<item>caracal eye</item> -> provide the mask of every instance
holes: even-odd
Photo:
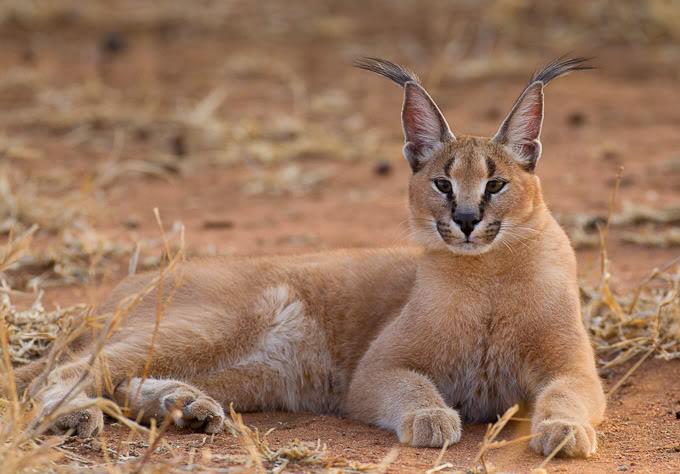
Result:
[[[446,179],[441,178],[433,180],[435,185],[439,191],[445,194],[450,194],[452,191],[452,186],[450,181]]]
[[[489,180],[486,185],[485,192],[489,194],[494,194],[500,192],[506,184],[506,182],[498,179],[492,179],[494,180]]]

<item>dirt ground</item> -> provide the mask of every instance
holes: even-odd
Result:
[[[553,459],[549,465],[550,472],[571,473],[606,473],[617,472],[656,473],[677,473],[680,465],[680,424],[675,414],[680,407],[678,396],[680,392],[680,362],[651,361],[641,370],[633,374],[623,389],[610,400],[606,421],[598,428],[599,453],[587,460]],[[438,459],[440,464],[450,463],[453,469],[465,469],[474,464],[486,427],[481,425],[466,426],[461,441],[446,452],[440,460],[440,449],[425,449],[400,446],[392,433],[337,417],[277,412],[246,414],[243,419],[247,425],[257,427],[261,433],[273,430],[268,436],[269,444],[276,448],[297,440],[324,443],[332,455],[366,463],[380,463],[394,447],[398,447],[398,455],[390,465],[389,472],[422,472],[433,467]],[[233,465],[233,461],[219,459],[220,455],[243,455],[242,445],[230,434],[221,434],[210,438],[202,434],[186,433],[171,428],[166,437],[175,455],[189,456],[192,450],[196,459],[200,459],[203,450],[209,450],[212,457],[206,465],[219,468]],[[541,464],[543,458],[524,445],[516,445],[490,452],[486,461],[503,472],[527,472]],[[67,450],[94,460],[102,460],[100,449],[93,449],[91,441],[71,440],[64,445]],[[128,430],[116,424],[107,427],[106,442],[115,449],[128,439]],[[505,429],[502,437],[509,439],[529,433],[529,427],[527,422],[511,422]],[[293,467],[290,472],[306,472],[310,467]],[[618,369],[611,378],[620,377],[624,371]],[[163,461],[163,455],[156,455],[152,460]]]
[[[302,30],[276,30],[276,25],[264,25],[265,33],[259,38],[251,16],[244,13],[240,23],[237,15],[232,28],[204,31],[167,25],[151,29],[133,28],[108,36],[99,28],[68,24],[32,28],[22,24],[6,25],[0,32],[0,70],[8,71],[0,87],[0,130],[11,143],[40,153],[28,156],[4,153],[3,165],[23,174],[24,183],[44,187],[56,200],[78,189],[98,233],[109,239],[128,243],[160,237],[152,209],[157,206],[167,231],[175,220],[185,224],[188,253],[250,255],[305,252],[342,247],[371,247],[409,244],[406,205],[408,168],[400,154],[400,89],[381,79],[349,67],[350,59],[357,54],[383,55],[407,63],[433,83],[432,92],[457,134],[492,135],[532,70],[551,55],[539,50],[486,72],[457,74],[455,62],[447,63],[445,73],[431,74],[441,50],[433,49],[439,38],[412,31],[408,40],[421,39],[421,50],[409,49],[407,41],[393,40],[409,20],[400,16],[392,22],[394,31],[371,31],[362,23],[349,25],[341,14],[322,28],[313,21],[296,23]],[[576,52],[594,56],[601,69],[560,79],[547,88],[543,139],[544,153],[537,169],[549,207],[559,215],[580,213],[606,215],[618,168],[624,168],[618,200],[658,208],[680,205],[680,73],[677,44],[663,54],[614,44]],[[600,450],[591,460],[554,460],[549,465],[552,472],[680,472],[680,362],[649,360],[610,401],[607,418],[599,430]],[[267,432],[273,447],[295,439],[325,443],[332,454],[363,462],[379,462],[396,443],[394,434],[339,418],[303,414],[263,413],[245,415],[245,422]],[[655,248],[624,242],[621,229],[612,229],[609,245],[614,290],[630,290],[654,268],[680,255],[679,247]],[[46,289],[47,304],[97,303],[127,271],[127,256],[117,258],[88,283]],[[204,436],[171,430],[165,438],[181,452],[206,447],[216,454],[238,454],[238,442],[226,433],[204,442]],[[523,445],[492,452],[487,459],[504,471],[526,472],[543,460]],[[462,441],[446,452],[441,460],[461,469],[472,465],[485,427],[466,426]],[[403,447],[389,469],[394,472],[418,472],[431,468],[440,451]],[[579,272],[585,282],[599,279],[600,254],[597,248],[578,249]],[[130,170],[100,187],[95,184],[111,161]],[[82,442],[70,441],[64,447],[93,460],[102,460],[101,453]],[[110,105],[89,110],[89,116],[73,118],[73,103]],[[622,376],[630,364],[602,374],[610,387]],[[221,96],[213,112],[196,112],[211,94]],[[113,443],[128,432],[113,425],[103,435]],[[147,121],[141,111],[189,120]],[[515,422],[504,433],[508,438],[528,430],[525,424]],[[38,235],[37,246],[48,245],[58,238],[57,232]],[[138,161],[154,163],[153,172],[129,164]],[[210,132],[214,115],[227,128]],[[142,248],[142,258],[158,254],[158,248]],[[380,13],[371,11],[367,18],[377,19]],[[50,90],[42,93],[35,83]]]

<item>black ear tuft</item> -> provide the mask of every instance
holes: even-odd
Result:
[[[540,82],[545,86],[552,80],[563,75],[565,75],[574,71],[587,70],[595,69],[595,67],[586,63],[594,58],[586,58],[582,57],[570,58],[566,56],[562,56],[550,62],[541,70],[536,72],[529,81],[529,85],[535,82]]]
[[[574,71],[595,69],[586,63],[591,58],[568,58],[563,56],[552,61],[533,75],[528,84],[520,96],[515,102],[511,111],[502,123],[493,140],[498,143],[504,145],[511,151],[518,162],[528,171],[533,171],[541,154],[540,136],[544,113],[544,104],[543,89],[551,80]]]
[[[402,87],[408,82],[420,83],[420,81],[416,74],[403,67],[385,59],[370,57],[364,57],[353,60],[353,65],[358,68],[379,74],[391,80]]]

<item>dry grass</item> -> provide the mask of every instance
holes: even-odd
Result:
[[[33,95],[19,110],[0,115],[0,125],[18,131],[29,128],[63,136],[71,147],[92,147],[110,156],[100,164],[89,183],[71,183],[70,188],[87,187],[91,192],[105,190],[136,176],[171,181],[196,168],[214,165],[224,166],[245,162],[253,168],[255,181],[272,187],[277,194],[295,188],[297,194],[304,194],[325,177],[311,172],[299,173],[300,166],[290,162],[316,160],[356,160],[369,156],[380,158],[384,153],[380,146],[382,138],[378,132],[365,127],[360,116],[351,116],[338,127],[322,127],[306,116],[310,114],[331,116],[351,113],[348,99],[333,91],[309,95],[303,87],[299,92],[291,86],[295,102],[292,117],[271,119],[258,117],[227,117],[224,113],[228,96],[219,85],[197,101],[184,100],[181,106],[169,106],[154,91],[146,91],[143,96],[108,87],[96,76],[89,81],[66,87],[54,87],[45,76],[33,75],[18,79]],[[18,190],[4,179],[0,183],[0,196],[5,197],[4,208],[8,218],[0,226],[0,230],[22,221],[39,222],[42,229],[59,229],[65,222],[81,216],[67,215],[67,211],[86,212],[77,206],[36,215],[27,204],[37,199],[34,184]],[[290,84],[304,84],[304,78],[294,75],[288,66],[276,68],[272,61],[249,63],[248,76],[264,77],[285,88]],[[5,154],[16,161],[29,159],[22,156],[43,155],[42,150],[27,148],[6,138]],[[126,147],[140,136],[148,143],[142,156],[128,157]],[[244,73],[236,60],[217,80],[233,80]],[[244,192],[251,194],[260,192],[256,184],[244,187]],[[280,164],[288,165],[281,171],[271,171],[267,167]],[[71,202],[79,202],[83,194],[71,193]],[[48,202],[38,208],[48,210]],[[357,137],[356,129],[363,129]],[[113,145],[109,135],[114,134]],[[25,181],[22,177],[13,181]]]
[[[35,179],[30,179],[16,169],[4,169],[0,174],[0,230],[6,233],[16,230],[32,229],[31,233],[42,238],[50,237],[49,242],[25,251],[4,268],[3,275],[13,289],[34,288],[87,282],[111,263],[130,252],[122,244],[110,241],[93,229],[93,219],[98,207],[91,195],[85,194],[79,190],[59,193],[60,184],[53,192],[50,186]]]
[[[418,2],[410,1],[394,2],[380,0],[373,3],[377,8],[397,18],[418,12],[438,28],[445,28],[439,24],[453,23],[455,28],[460,22],[451,22],[450,15],[459,20],[485,18],[486,29],[480,32],[478,41],[490,43],[489,47],[504,43],[517,47],[526,47],[529,40],[537,34],[546,35],[545,43],[564,43],[565,37],[576,35],[593,44],[624,41],[651,44],[679,37],[680,14],[673,2],[658,0],[645,1],[623,0],[613,3],[604,0],[590,1],[576,1],[565,4],[546,3],[539,0],[488,0],[481,2],[442,5],[437,1]],[[166,0],[161,9],[155,0],[107,2],[101,0],[84,3],[74,0],[4,0],[0,6],[0,23],[28,26],[78,25],[91,28],[122,28],[134,30],[183,25],[203,30],[218,30],[229,26],[244,34],[254,26],[250,16],[239,16],[247,6],[243,2],[210,0],[201,3],[201,8],[187,8],[181,0]],[[283,11],[272,6],[265,9],[264,14],[281,23],[300,17],[308,20],[302,29],[304,33],[328,37],[349,37],[354,30],[351,24],[341,15],[334,16],[325,11],[325,3],[315,4],[294,3]],[[271,25],[260,23],[258,34],[273,35],[280,31],[273,20]],[[536,16],[549,21],[533,23],[535,32],[532,36],[522,25]],[[311,20],[304,16],[305,11],[312,11]],[[234,18],[239,18],[243,24],[234,24]]]
[[[272,170],[258,169],[253,172],[254,178],[249,180],[243,189],[246,194],[253,195],[267,195],[271,196],[290,195],[298,196],[308,194],[314,191],[330,177],[330,172],[327,170],[305,170],[296,164],[290,164],[278,170]]]
[[[210,1],[201,8],[187,9],[185,3],[178,1],[168,1],[163,3],[163,8],[159,8],[157,2],[147,0],[140,2],[128,1],[114,2],[96,1],[84,3],[74,0],[34,0],[30,1],[12,0],[3,0],[0,11],[0,22],[36,25],[47,25],[73,22],[96,27],[118,25],[133,28],[146,28],[166,24],[188,23],[199,26],[216,28],[224,25],[233,11],[232,2]]]
[[[34,300],[28,308],[21,309],[14,305],[12,301],[13,290],[3,287],[0,291],[0,313],[4,316],[9,332],[9,347],[12,364],[24,364],[45,354],[51,345],[60,334],[68,330],[73,318],[80,318],[87,312],[87,305],[78,305],[46,311],[41,301],[42,293],[38,293]]]
[[[665,248],[680,246],[679,228],[680,224],[680,207],[675,206],[662,209],[658,209],[629,203],[624,203],[622,211],[612,215],[609,223],[610,227],[619,231],[623,242],[649,247]],[[595,248],[600,245],[599,226],[607,221],[607,215],[570,214],[558,216],[558,219],[568,233],[575,248]]]
[[[46,311],[42,303],[42,291],[35,295],[26,295],[11,289],[3,279],[0,289],[0,313],[6,326],[7,336],[7,348],[10,359],[13,364],[22,364],[44,355],[52,343],[63,333],[68,332],[72,318],[82,316],[86,309],[86,305],[77,305],[62,309],[60,308],[50,311]],[[21,259],[23,254],[29,251],[31,239],[38,227],[33,227],[16,239],[10,238],[9,242],[0,251],[0,274],[8,269]],[[22,298],[30,297],[33,301],[28,308],[22,309],[13,304],[13,297]]]
[[[93,367],[94,362],[99,360],[101,351],[111,335],[119,328],[121,323],[144,296],[148,295],[163,278],[172,273],[184,256],[182,246],[178,252],[167,257],[167,265],[162,266],[156,279],[139,293],[124,299],[113,313],[95,318],[81,318],[78,324],[69,325],[69,330],[59,333],[60,325],[66,315],[76,311],[72,310],[44,313],[38,299],[28,311],[19,311],[10,303],[0,306],[0,347],[2,351],[2,422],[0,426],[0,463],[7,472],[66,472],[83,471],[83,459],[65,452],[59,446],[62,441],[59,437],[47,438],[43,437],[53,420],[69,411],[95,405],[112,417],[131,429],[131,436],[147,435],[149,440],[149,450],[154,451],[159,445],[165,427],[147,429],[124,417],[119,407],[109,400],[100,397],[77,407],[70,403],[83,389],[83,384],[89,373],[84,373],[64,398],[47,413],[37,417],[36,408],[30,398],[18,396],[14,380],[13,356],[27,357],[30,351],[39,355],[46,349],[44,339],[56,339],[50,348],[47,366],[41,375],[32,382],[30,390],[39,388],[66,348],[66,344],[92,324],[104,323],[99,336],[94,342],[88,367]],[[0,266],[0,272],[19,260],[22,254],[28,250],[24,237],[7,243],[1,254],[7,256]],[[118,472],[150,472],[144,465],[149,456],[144,456],[138,465],[131,469],[124,469]],[[17,334],[21,329],[29,329],[29,333]],[[76,463],[63,464],[67,458]],[[169,244],[165,241],[165,249],[169,252]],[[37,320],[41,315],[46,318],[42,321]],[[114,465],[107,463],[107,470]],[[106,383],[106,377],[100,383]]]
[[[629,294],[616,297],[610,287],[611,276],[607,245],[611,226],[649,222],[676,225],[680,219],[680,212],[675,209],[657,211],[646,208],[627,206],[622,214],[613,214],[623,169],[620,168],[612,195],[608,214],[604,221],[597,224],[600,242],[601,280],[597,288],[592,289],[582,286],[582,312],[585,326],[590,332],[601,367],[605,369],[627,362],[640,353],[645,353],[638,361],[610,391],[609,396],[616,392],[628,376],[642,364],[647,357],[654,354],[658,357],[667,360],[680,358],[680,257],[673,259],[661,268],[656,268]]]
[[[240,415],[231,408],[230,413],[234,427],[239,436],[239,442],[243,449],[249,455],[244,466],[256,472],[266,472],[279,473],[287,469],[305,469],[314,468],[344,473],[363,472],[382,472],[393,455],[388,455],[385,462],[378,464],[373,464],[347,460],[343,457],[330,454],[325,446],[319,442],[312,443],[295,440],[285,446],[278,448],[271,447],[267,439],[268,433],[260,434],[257,429],[252,429],[244,424]]]
[[[44,183],[36,186],[37,177],[28,178],[16,170],[12,173],[5,169],[0,174],[0,234],[11,234],[16,231],[25,231],[21,251],[9,261],[0,273],[12,290],[30,290],[36,293],[39,288],[59,287],[88,284],[115,273],[124,266],[128,258],[133,260],[129,265],[130,272],[159,268],[160,260],[157,255],[140,256],[141,251],[155,251],[164,243],[157,239],[112,239],[107,235],[97,230],[99,217],[104,207],[94,196],[95,192],[103,192],[105,185],[94,179],[91,192],[85,194],[82,190],[61,192],[61,182],[55,189]],[[180,234],[181,223],[175,222],[167,238],[174,239]],[[8,249],[18,249],[18,241],[7,246]],[[40,240],[38,245],[28,246],[31,240]],[[123,174],[124,167],[116,171]]]
[[[23,230],[36,226],[46,232],[56,233],[75,222],[85,219],[90,215],[93,209],[93,202],[79,191],[63,194],[56,198],[46,192],[49,186],[43,184],[39,186],[38,182],[29,178],[15,168],[3,167],[0,171],[0,232],[5,234],[12,230]],[[78,188],[69,183],[72,188]]]
[[[59,239],[41,251],[32,254],[23,259],[12,273],[16,275],[26,275],[31,276],[25,281],[24,286],[30,288],[44,288],[52,286],[66,286],[76,284],[82,284],[95,281],[95,277],[115,270],[119,265],[121,258],[129,256],[133,248],[132,244],[112,241],[85,223],[61,230]]]
[[[611,275],[605,270],[601,283],[597,288],[591,289],[582,286],[584,322],[589,329],[602,367],[607,368],[627,362],[638,355],[649,352],[660,358],[667,360],[680,358],[680,259],[676,258],[664,267],[653,271],[636,289],[625,295],[617,296],[613,294],[609,286]]]

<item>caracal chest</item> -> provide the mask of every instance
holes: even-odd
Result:
[[[497,298],[492,298],[489,304],[471,305],[460,308],[452,318],[446,334],[440,335],[449,339],[449,350],[442,352],[443,360],[439,361],[440,370],[435,370],[433,374],[434,380],[448,405],[458,410],[465,422],[480,422],[495,421],[497,416],[503,414],[508,408],[524,399],[524,391],[522,387],[523,373],[527,370],[526,363],[517,349],[522,330],[515,321],[519,319],[505,313],[501,304],[502,298],[499,293]]]

